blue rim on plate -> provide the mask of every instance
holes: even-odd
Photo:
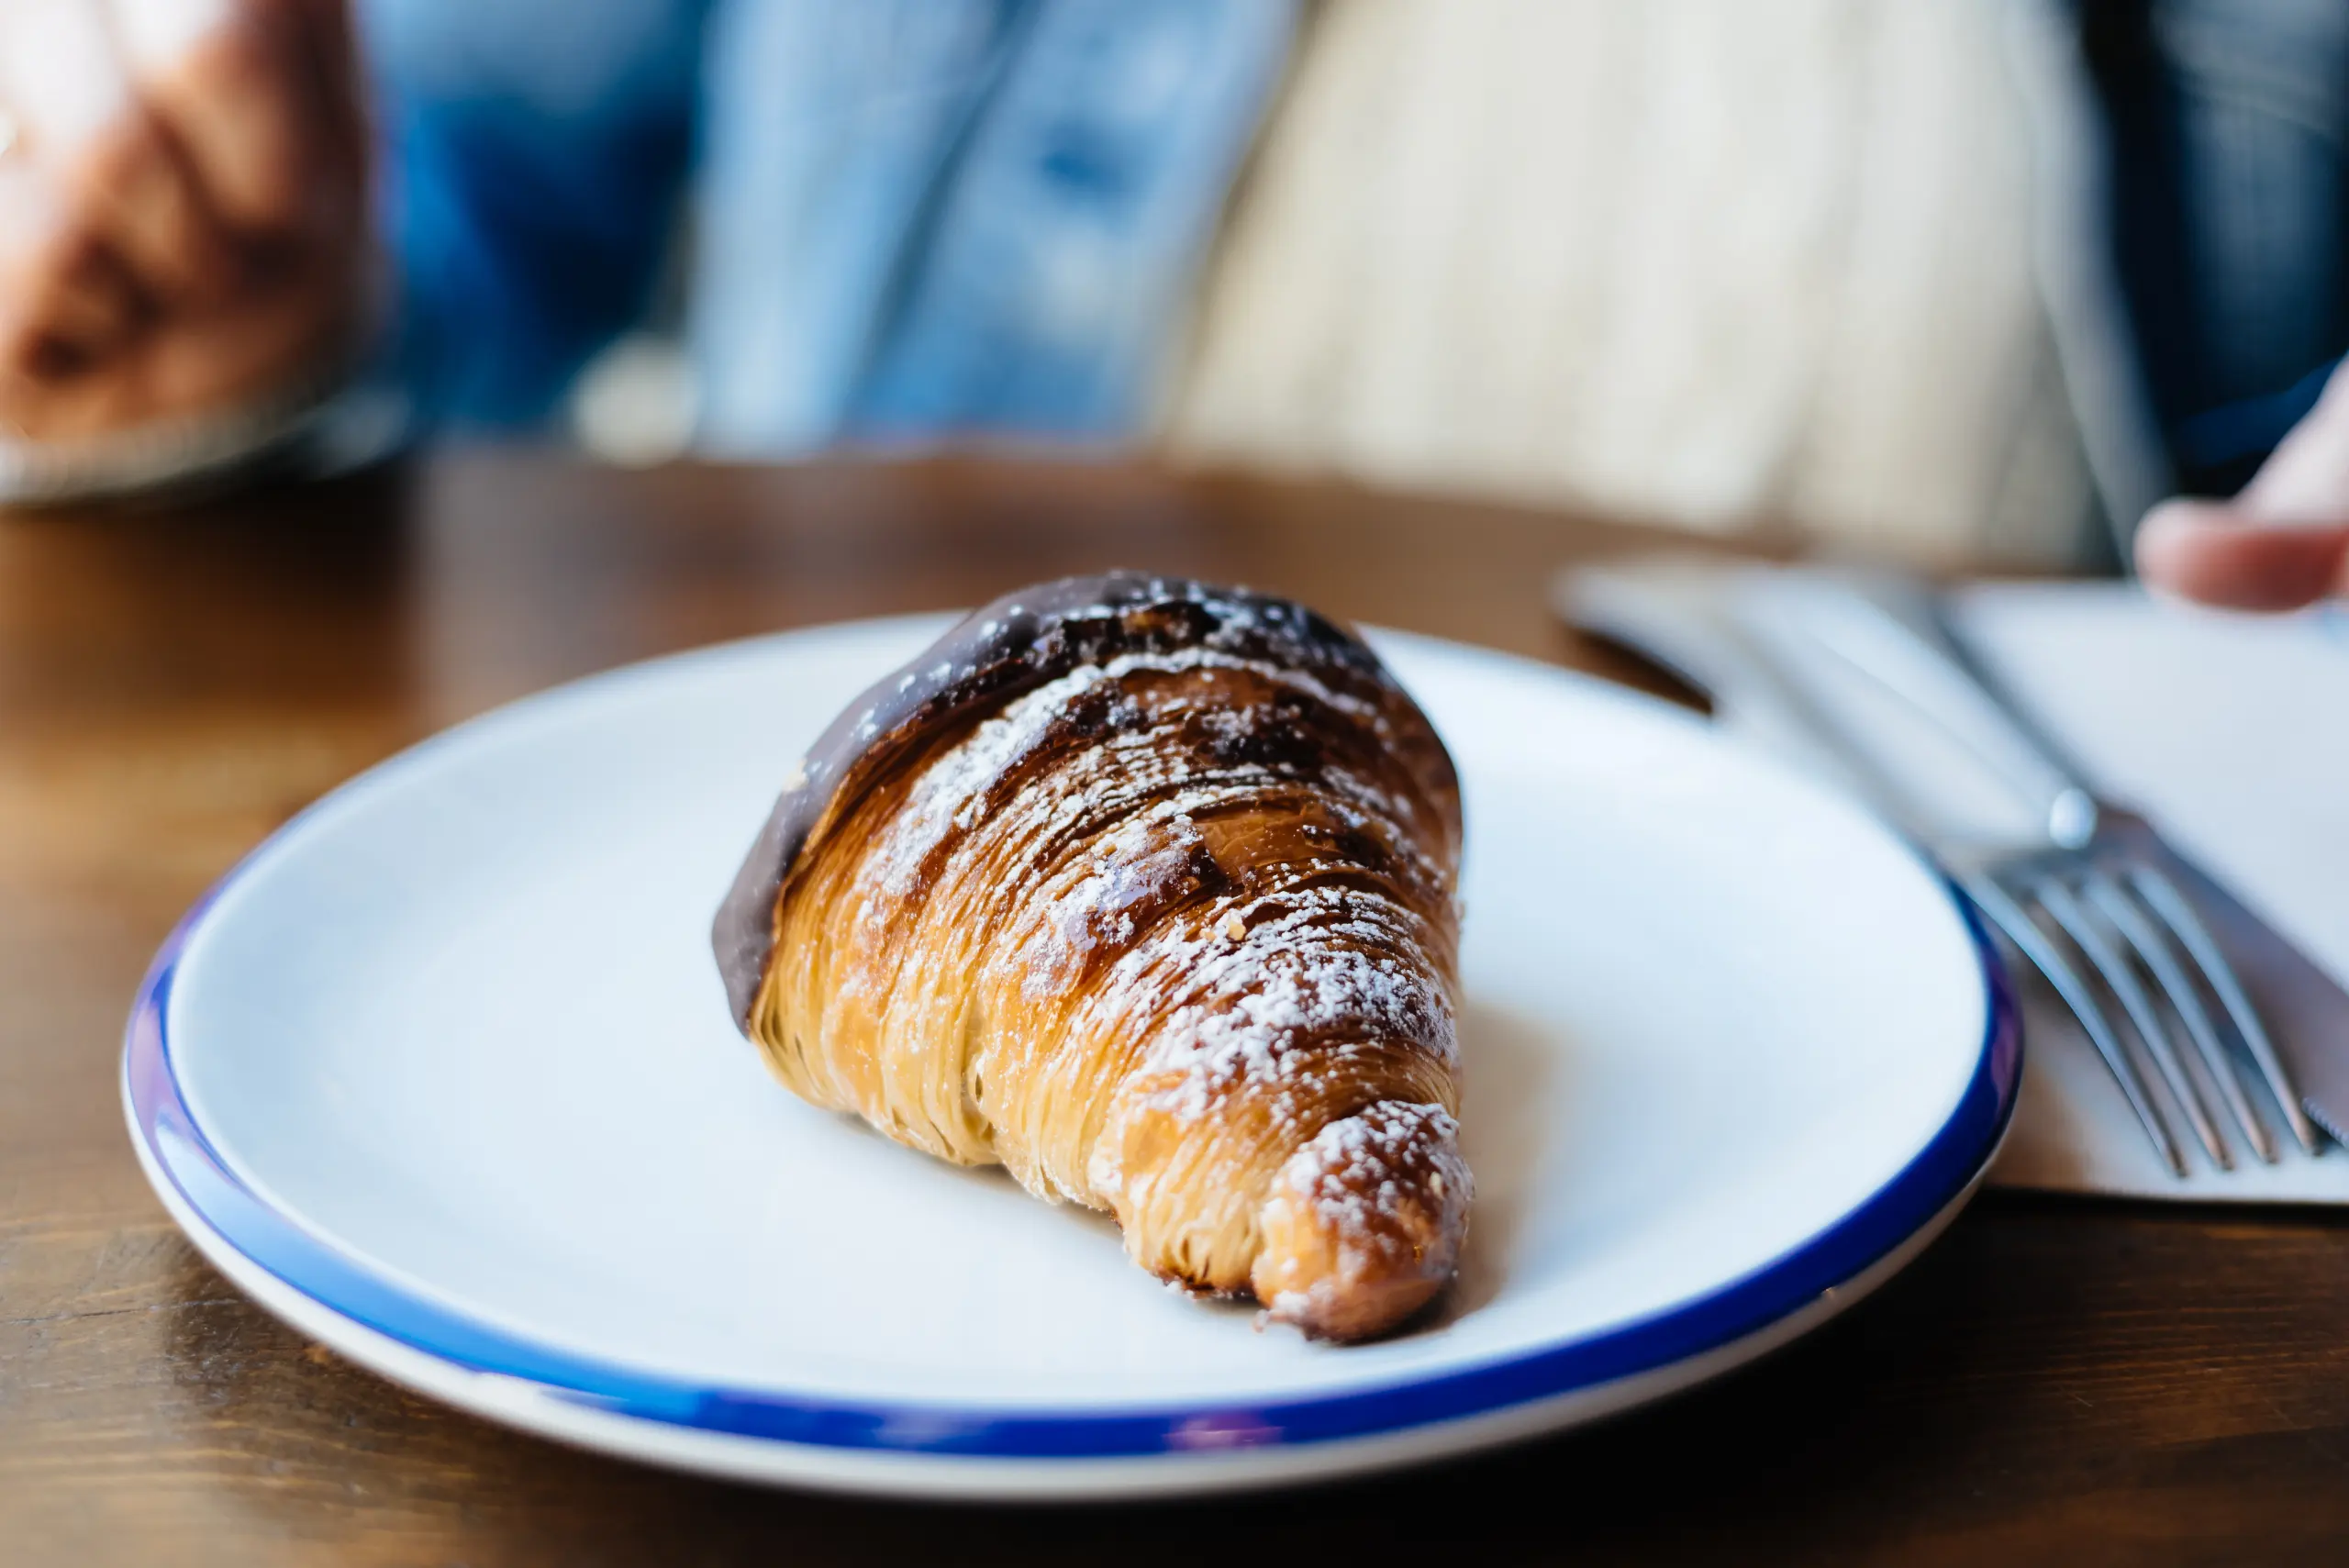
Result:
[[[544,1347],[433,1301],[373,1270],[258,1195],[230,1171],[192,1114],[173,1069],[167,1016],[184,949],[209,909],[252,862],[250,856],[192,909],[163,944],[142,984],[126,1031],[125,1100],[133,1133],[192,1211],[228,1247],[322,1308],[464,1371],[517,1378],[576,1407],[710,1433],[840,1450],[1031,1461],[1157,1456],[1264,1445],[1293,1447],[1393,1434],[1595,1388],[1731,1345],[1816,1301],[1885,1259],[1967,1189],[1997,1147],[2013,1110],[2021,1075],[2021,1018],[2001,962],[1982,923],[1956,888],[1944,884],[1974,941],[1983,973],[1988,1023],[1975,1070],[1949,1120],[1897,1175],[1831,1227],[1764,1266],[1707,1295],[1598,1335],[1461,1370],[1366,1389],[1275,1402],[1091,1413],[864,1403],[714,1387]]]

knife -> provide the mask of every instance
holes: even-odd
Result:
[[[1981,853],[2034,848],[2121,851],[2165,871],[2241,984],[2240,994],[2218,997],[2255,1056],[2272,1049],[2308,1118],[2344,1143],[2349,1133],[2349,993],[2139,815],[2102,797],[1951,625],[1943,597],[1910,580],[1877,573],[1771,567],[1671,556],[1564,573],[1553,590],[1556,611],[1570,623],[1647,654],[1713,698],[1718,715],[1733,727],[1857,793],[1947,865]],[[2001,797],[2006,809],[1954,821],[1946,776],[1964,757],[1980,773],[1966,798]],[[1938,765],[1919,775],[1920,735],[1938,732],[1943,743]],[[1876,739],[1904,719],[1911,728],[1904,746],[1876,744]]]

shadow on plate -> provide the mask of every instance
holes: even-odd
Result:
[[[1538,1174],[1557,1129],[1546,1119],[1575,1064],[1571,1045],[1562,1046],[1544,1027],[1510,1010],[1470,997],[1459,1016],[1463,1070],[1462,1144],[1477,1188],[1468,1235],[1455,1282],[1429,1316],[1411,1331],[1428,1331],[1459,1320],[1496,1300],[1506,1284],[1518,1236],[1536,1187]]]

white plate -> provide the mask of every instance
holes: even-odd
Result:
[[[1936,876],[1861,813],[1662,706],[1531,662],[1397,634],[1376,639],[1451,744],[1466,782],[1464,1140],[1480,1188],[1464,1273],[1436,1324],[1374,1346],[1331,1348],[1166,1291],[1127,1262],[1108,1221],[1030,1199],[998,1173],[956,1171],[803,1105],[773,1081],[729,1022],[706,940],[711,912],[798,751],[849,697],[941,629],[930,617],[828,628],[692,654],[592,679],[491,714],[393,760],[331,795],[265,843],[193,913],[160,954],[130,1021],[125,1089],[135,1143],[158,1193],[205,1254],[268,1309],[355,1360],[467,1409],[595,1448],[729,1475],[930,1496],[1100,1496],[1235,1487],[1417,1460],[1580,1422],[1709,1377],[1809,1329],[1893,1272],[1963,1203],[2006,1126],[2019,1068],[2014,1016],[1981,935]]]

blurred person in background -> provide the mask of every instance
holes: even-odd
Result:
[[[390,387],[428,423],[514,431],[579,420],[649,357],[640,328],[672,326],[685,353],[667,417],[707,453],[776,458],[837,447],[1011,435],[1579,506],[1724,531],[1767,522],[1909,558],[2082,565],[2129,539],[2157,581],[2221,602],[2278,607],[2349,587],[2349,389],[2318,397],[2349,339],[2343,135],[2349,130],[2349,6],[2324,0],[0,0],[0,463],[59,494],[172,479],[272,436],[341,382]]]

